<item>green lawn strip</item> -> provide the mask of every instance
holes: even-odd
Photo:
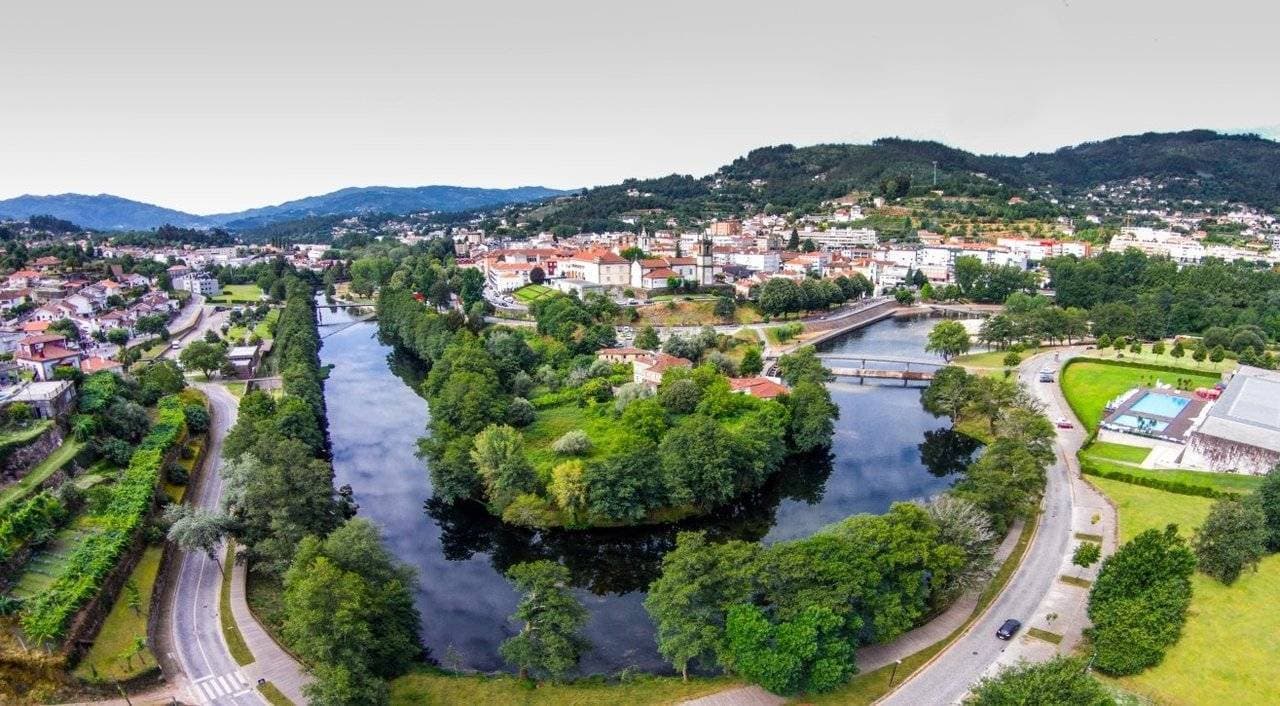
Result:
[[[1083,578],[1067,575],[1060,575],[1059,580],[1067,584],[1078,587],[1087,589],[1092,586],[1092,582]]]
[[[1133,446],[1109,442],[1095,441],[1083,453],[1096,458],[1135,464],[1140,464],[1150,453],[1150,447]]]
[[[25,446],[54,425],[53,419],[41,419],[33,422],[23,427],[15,429],[7,429],[0,433],[0,454],[7,453],[7,449]]]
[[[1090,466],[1104,472],[1124,473],[1139,478],[1180,483],[1227,492],[1246,493],[1255,491],[1263,482],[1262,476],[1173,469],[1144,469],[1083,455],[1082,459]]]
[[[1104,538],[1102,535],[1087,533],[1077,532],[1073,534],[1076,539],[1098,543],[1103,542]]]
[[[233,543],[229,542],[227,548],[223,564],[223,572],[219,606],[220,620],[224,638],[233,657],[239,665],[246,665],[254,662],[254,657],[243,637],[236,623],[230,602],[231,590],[231,584],[233,573],[232,569],[235,557],[235,548]]]
[[[1280,680],[1280,625],[1280,612],[1273,607],[1280,603],[1280,553],[1264,557],[1256,572],[1246,571],[1237,582],[1228,587],[1199,573],[1192,576],[1193,599],[1181,637],[1159,665],[1132,677],[1104,680],[1156,703],[1184,704],[1229,703],[1235,706],[1258,706],[1275,703],[1275,683]],[[1125,541],[1144,529],[1161,527],[1168,522],[1176,522],[1186,537],[1202,522],[1212,501],[1103,479],[1092,479],[1119,506],[1121,535]]]
[[[295,706],[294,702],[291,700],[272,683],[269,680],[261,684],[257,687],[259,691],[268,702],[274,706]]]
[[[971,353],[955,357],[952,362],[957,365],[969,367],[990,368],[1003,368],[1005,358],[1010,351],[1006,350],[993,350],[983,352]],[[1032,348],[1019,352],[1019,357],[1023,360],[1049,349],[1039,348]]]
[[[587,454],[577,457],[585,461],[622,451],[628,437],[627,431],[619,421],[606,414],[606,408],[579,407],[574,400],[538,410],[534,423],[524,429],[525,446],[530,462],[538,472],[548,478],[551,471],[557,464],[572,459],[556,453],[551,446],[566,432],[578,429],[585,431],[592,443],[592,450]]]
[[[391,681],[391,705],[396,706],[427,704],[487,704],[557,706],[595,706],[600,703],[615,706],[648,706],[658,704],[671,704],[721,691],[741,683],[729,677],[693,678],[686,682],[679,677],[641,675],[619,681],[595,677],[564,683],[542,683],[534,687],[531,682],[509,675],[462,675],[429,668],[423,668]]]
[[[1026,520],[1013,550],[981,594],[974,611],[965,622],[945,638],[903,659],[895,674],[892,664],[855,676],[849,683],[831,693],[819,695],[807,695],[792,702],[798,704],[871,704],[886,695],[890,690],[889,678],[893,677],[895,685],[900,684],[930,661],[966,631],[1000,593],[1018,567],[1035,532],[1036,518]]]
[[[228,382],[223,384],[229,392],[238,400],[243,397],[246,391],[247,384],[243,382]]]
[[[240,285],[229,284],[222,286],[219,295],[209,298],[207,302],[213,304],[258,303],[263,293],[261,289],[256,284]]]
[[[1033,627],[1028,629],[1028,635],[1055,645],[1060,644],[1064,636],[1038,628]]]
[[[1181,378],[1190,387],[1211,387],[1220,380],[1220,374],[1184,369],[1157,370],[1145,367],[1102,361],[1076,359],[1068,363],[1061,376],[1061,385],[1065,396],[1074,413],[1089,430],[1096,429],[1104,414],[1104,407],[1108,402],[1132,388],[1153,385],[1158,381],[1172,385]]]
[[[11,503],[23,500],[43,482],[73,459],[84,447],[84,443],[69,438],[58,448],[42,461],[22,479],[0,492],[0,513],[4,512]]]
[[[528,304],[539,299],[557,294],[557,290],[544,285],[530,284],[512,292],[512,297],[521,303]]]
[[[75,668],[74,675],[87,681],[121,681],[133,678],[158,668],[155,658],[148,647],[136,652],[136,639],[147,637],[147,625],[152,594],[164,548],[157,546],[148,546],[128,579],[138,590],[138,612],[130,604],[130,591],[126,588],[120,591],[90,650]]]
[[[1187,348],[1185,356],[1179,359],[1169,354],[1173,342],[1167,342],[1165,355],[1156,355],[1152,353],[1149,345],[1143,347],[1143,352],[1138,354],[1133,353],[1126,348],[1122,352],[1111,348],[1101,351],[1094,349],[1085,351],[1082,356],[1107,361],[1130,362],[1190,369],[1204,373],[1219,373],[1233,369],[1237,364],[1236,360],[1227,357],[1217,363],[1208,360],[1197,362],[1191,356],[1193,347]]]
[[[1091,481],[1114,502],[1119,513],[1120,541],[1126,542],[1146,529],[1161,529],[1170,523],[1177,524],[1180,532],[1185,537],[1190,538],[1192,530],[1202,523],[1214,501],[1208,498],[1177,494],[1099,477],[1089,477]]]

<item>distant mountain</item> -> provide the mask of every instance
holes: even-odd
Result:
[[[244,211],[202,216],[109,195],[64,194],[53,196],[37,196],[27,195],[0,201],[0,217],[23,220],[33,215],[49,215],[100,230],[146,230],[166,224],[191,228],[223,227],[236,230],[251,228],[275,222],[313,216],[372,213],[402,214],[420,211],[460,211],[539,199],[559,195],[566,192],[542,187],[520,187],[508,189],[491,189],[448,186],[424,186],[420,187],[369,187],[344,189],[332,193]]]
[[[208,227],[216,224],[199,216],[106,194],[88,195],[67,193],[59,195],[42,196],[26,195],[0,201],[0,217],[17,220],[26,220],[29,216],[48,215],[76,223],[87,228],[103,230],[135,230],[148,229],[166,224],[184,227]]]
[[[270,223],[314,216],[371,213],[382,213],[398,215],[421,211],[461,211],[540,199],[560,195],[567,192],[536,186],[505,189],[492,189],[434,185],[418,187],[353,187],[318,196],[309,197],[280,204],[233,213],[210,216],[215,222],[237,230],[255,227]]]

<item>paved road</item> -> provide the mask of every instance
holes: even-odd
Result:
[[[218,563],[201,553],[184,554],[176,583],[172,613],[172,643],[186,680],[183,686],[191,703],[256,705],[265,703],[245,674],[232,657],[222,635],[218,613],[222,576]],[[196,384],[208,396],[212,409],[210,434],[203,479],[191,504],[202,507],[217,508],[222,491],[220,471],[222,440],[235,421],[237,408],[235,398],[219,384]]]
[[[1020,566],[1004,591],[970,630],[928,666],[916,674],[880,703],[902,706],[943,705],[958,703],[978,679],[1000,660],[1004,652],[1015,644],[997,639],[993,633],[1006,618],[1020,619],[1025,625],[1031,623],[1042,603],[1056,582],[1064,560],[1071,550],[1074,496],[1066,456],[1073,456],[1083,440],[1082,429],[1060,429],[1055,445],[1058,458],[1047,471],[1047,484],[1037,533]],[[1058,395],[1053,394],[1054,383],[1038,383],[1038,371],[1043,367],[1059,367],[1051,352],[1028,358],[1019,368],[1019,379],[1045,404],[1045,414],[1052,420],[1073,418]],[[1065,361],[1071,353],[1063,351],[1061,358]]]

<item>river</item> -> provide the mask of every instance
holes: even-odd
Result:
[[[518,626],[508,620],[518,597],[501,573],[512,564],[544,557],[561,562],[571,570],[578,593],[591,614],[585,633],[595,647],[582,659],[582,673],[613,673],[629,667],[647,671],[670,671],[656,651],[653,627],[643,607],[643,589],[659,572],[661,559],[683,529],[706,529],[711,536],[771,542],[807,536],[824,525],[860,512],[882,513],[893,501],[921,499],[943,491],[951,482],[946,476],[973,448],[948,432],[946,423],[920,410],[918,387],[837,381],[830,387],[841,412],[830,458],[797,459],[761,490],[710,516],[671,526],[579,532],[537,532],[504,525],[476,504],[445,505],[432,499],[429,475],[415,451],[429,419],[427,404],[412,388],[419,378],[414,361],[378,341],[375,323],[334,326],[351,318],[347,311],[321,308],[322,363],[333,366],[325,386],[336,485],[351,484],[361,514],[379,526],[390,552],[417,571],[416,604],[422,616],[422,638],[432,657],[446,667],[493,671],[505,669],[497,648]],[[887,321],[824,345],[823,350],[922,357],[928,320]],[[921,461],[923,443],[931,468]]]

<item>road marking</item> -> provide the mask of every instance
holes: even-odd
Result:
[[[248,679],[241,672],[237,671],[231,673],[207,676],[194,682],[203,700],[213,703],[224,697],[238,697],[250,692]]]

